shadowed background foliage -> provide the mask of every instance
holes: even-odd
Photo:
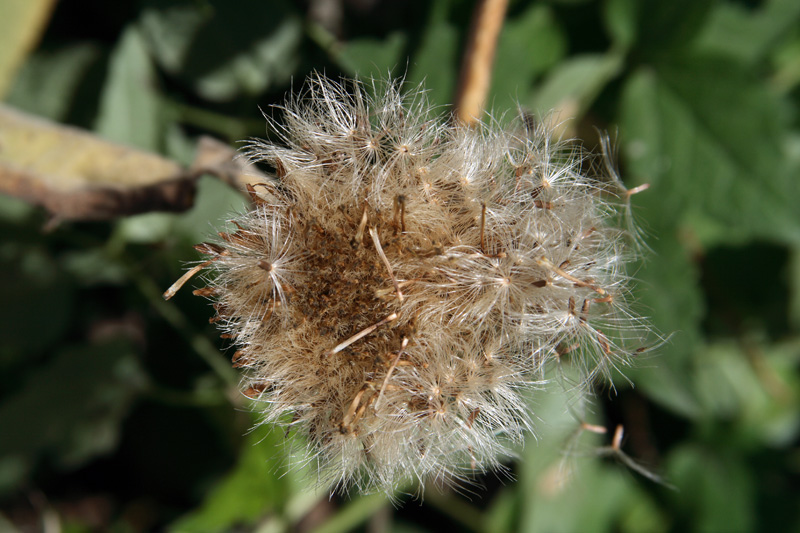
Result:
[[[499,112],[522,110],[564,118],[566,133],[596,147],[597,129],[610,131],[618,149],[618,165],[627,186],[652,185],[632,202],[651,251],[636,269],[638,306],[670,341],[627,372],[612,391],[606,383],[589,413],[568,413],[562,391],[555,386],[530,398],[538,432],[508,465],[511,476],[484,476],[475,487],[459,492],[429,488],[421,504],[402,496],[395,507],[382,496],[333,497],[308,491],[309,482],[302,468],[288,471],[283,432],[258,428],[226,359],[232,355],[209,322],[209,304],[185,290],[166,303],[160,295],[198,255],[192,248],[245,204],[245,198],[216,177],[201,176],[193,208],[181,214],[149,213],[101,222],[51,220],[44,211],[9,196],[0,196],[0,531],[52,531],[399,531],[771,531],[800,529],[800,190],[800,127],[800,5],[795,1],[511,0],[498,45],[488,106]],[[231,145],[252,136],[270,136],[260,114],[313,71],[366,78],[405,75],[408,83],[424,82],[434,103],[445,106],[453,101],[474,2],[465,0],[405,1],[360,0],[258,1],[175,0],[26,2],[14,0],[0,5],[0,91],[12,107],[189,165],[200,135],[211,135]],[[624,453],[666,481],[658,484],[618,461],[602,458],[617,424],[625,426]],[[576,416],[609,429],[606,435],[576,434]],[[0,149],[0,173],[24,156]]]

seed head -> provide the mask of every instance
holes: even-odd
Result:
[[[308,459],[317,462],[321,485],[390,491],[406,478],[461,479],[497,466],[509,442],[519,441],[530,424],[526,394],[548,378],[553,364],[567,358],[581,370],[572,390],[580,396],[596,377],[627,361],[626,342],[647,328],[627,310],[625,264],[630,258],[623,220],[629,195],[615,175],[590,176],[586,157],[575,145],[555,140],[548,129],[523,118],[507,129],[496,123],[469,127],[449,122],[434,111],[420,88],[403,94],[397,82],[373,82],[369,90],[359,82],[337,83],[314,76],[302,94],[289,97],[275,126],[281,142],[252,141],[245,151],[249,159],[272,167],[272,179],[249,192],[255,206],[232,221],[237,229],[197,248],[207,255],[208,288],[197,291],[215,300],[216,322],[237,347],[233,365],[244,369],[244,393],[261,402],[265,422],[286,424],[304,437]]]

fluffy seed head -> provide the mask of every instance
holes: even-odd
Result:
[[[530,423],[525,394],[548,378],[552,364],[567,358],[581,370],[576,395],[588,387],[596,376],[627,362],[626,344],[647,328],[626,309],[627,233],[622,223],[629,195],[615,175],[590,176],[586,159],[576,145],[557,141],[545,127],[523,118],[507,129],[495,123],[471,128],[451,123],[431,109],[422,90],[401,93],[398,83],[337,83],[315,77],[302,94],[289,98],[273,128],[280,132],[280,142],[253,141],[245,151],[249,158],[272,168],[272,179],[250,191],[255,206],[232,221],[237,229],[197,248],[207,254],[208,288],[198,291],[215,299],[215,320],[237,347],[233,365],[244,369],[244,391],[263,405],[264,420],[294,427],[306,442],[307,458],[317,463],[322,485],[390,491],[406,478],[459,479],[497,466],[508,442],[520,439]]]

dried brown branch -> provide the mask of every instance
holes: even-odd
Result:
[[[455,104],[456,114],[459,120],[467,124],[471,124],[481,116],[491,82],[492,68],[498,39],[507,8],[508,0],[478,0],[473,17],[468,44],[464,55]]]
[[[0,192],[18,197],[45,208],[58,220],[104,220],[151,211],[184,211],[193,205],[197,179],[203,174],[212,174],[241,189],[248,180],[263,181],[263,177],[254,172],[248,173],[240,161],[234,161],[235,151],[225,144],[210,138],[200,138],[194,163],[187,170],[174,162],[155,154],[109,142],[77,128],[58,124],[0,105]]]

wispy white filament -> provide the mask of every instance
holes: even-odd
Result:
[[[221,327],[238,345],[236,365],[245,369],[244,388],[263,403],[265,422],[289,423],[304,435],[308,457],[318,462],[322,484],[391,492],[404,478],[462,479],[498,466],[508,442],[521,439],[531,420],[524,395],[545,379],[552,362],[572,361],[582,372],[575,394],[587,391],[595,378],[625,364],[647,326],[627,308],[625,264],[630,260],[624,216],[630,194],[615,175],[586,175],[586,157],[575,145],[554,139],[546,128],[524,120],[506,129],[493,120],[470,129],[436,115],[419,88],[403,94],[395,82],[374,82],[368,89],[358,82],[336,83],[314,76],[302,93],[290,96],[273,128],[281,134],[279,141],[252,141],[246,151],[248,158],[274,168],[273,179],[251,194],[258,206],[234,220],[238,231],[222,235],[212,261],[206,262]]]

